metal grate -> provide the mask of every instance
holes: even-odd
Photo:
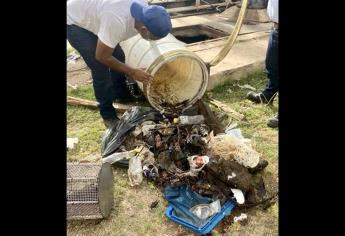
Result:
[[[67,192],[67,201],[82,201],[80,202],[89,201],[98,201],[98,186],[97,179],[78,179],[78,182],[74,179],[68,179],[67,182],[67,187],[68,185]]]
[[[84,202],[83,204],[77,203],[68,203],[67,209],[67,215],[69,219],[96,219],[103,218],[101,214],[98,202],[94,203],[88,203]]]
[[[97,178],[98,176],[98,174],[101,168],[101,165],[89,163],[67,163],[67,178],[79,178],[77,179],[87,178],[91,179],[92,178]]]
[[[111,166],[103,164],[103,165],[87,163],[67,163],[67,219],[97,219],[106,217],[110,212],[113,197],[112,184],[113,179]]]

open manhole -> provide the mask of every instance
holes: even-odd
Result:
[[[204,41],[218,38],[227,36],[230,34],[223,31],[213,28],[209,26],[200,24],[201,25],[196,25],[181,27],[175,28],[172,30],[172,34],[179,40],[187,44],[189,44]]]

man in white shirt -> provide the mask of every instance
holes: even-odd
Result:
[[[278,0],[268,0],[267,12],[269,17],[274,24],[274,26],[270,34],[269,42],[267,51],[265,65],[266,63],[266,68],[267,76],[269,80],[267,85],[265,89],[260,93],[249,92],[246,98],[256,103],[272,104],[275,97],[278,92],[279,86],[278,80],[279,76],[278,69],[278,39],[279,27],[278,22],[279,24],[278,15]],[[274,128],[278,127],[278,112],[275,116],[268,120],[267,126]]]
[[[164,37],[171,32],[172,28],[170,16],[163,7],[154,5],[148,6],[145,0],[69,0],[67,3],[67,38],[69,42],[80,54],[83,58],[85,62],[91,70],[95,95],[99,105],[100,113],[107,127],[113,126],[117,121],[116,112],[112,105],[113,100],[125,100],[131,96],[126,85],[126,80],[125,75],[129,75],[132,79],[146,83],[153,77],[140,68],[133,68],[125,64],[125,56],[119,44],[120,42],[128,39],[139,33],[144,39],[151,40],[157,40]]]

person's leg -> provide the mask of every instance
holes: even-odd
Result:
[[[273,29],[270,35],[268,48],[266,58],[266,68],[267,76],[269,80],[267,85],[264,91],[262,92],[264,96],[268,99],[275,98],[272,96],[275,96],[278,91],[279,87],[279,83],[278,62],[278,31],[274,29]]]
[[[97,42],[97,36],[91,32],[74,25],[67,25],[67,38],[72,47],[76,49],[80,54],[91,71],[95,96],[99,104],[100,113],[103,119],[107,120],[116,118],[116,112],[112,104],[113,101],[112,96],[113,93],[112,88],[112,84],[109,77],[109,68],[105,66],[99,62],[95,59],[95,54]]]
[[[113,100],[119,99],[118,100],[132,99],[132,97],[127,85],[126,80],[127,80],[124,74],[111,70],[110,71],[110,77],[112,82],[113,96]],[[125,63],[125,55],[122,49],[118,43],[113,52],[113,56],[118,60],[121,62]]]
[[[268,51],[267,49],[266,64],[266,68],[267,76],[269,80],[267,85],[263,93],[266,97],[271,97],[269,98],[274,99],[274,96],[278,93],[279,87],[279,83],[278,62],[278,48],[279,32],[276,30],[272,30],[270,37]],[[267,125],[272,128],[277,128],[279,123],[279,116],[277,112],[275,115],[268,120]]]
[[[266,103],[272,104],[275,96],[278,91],[279,87],[278,80],[279,73],[278,75],[278,31],[274,29],[273,29],[270,34],[268,48],[266,54],[266,58],[265,62],[266,66],[266,71],[268,79],[269,80],[267,84],[265,89],[260,93],[250,92],[247,95],[247,99],[248,99],[256,103]]]

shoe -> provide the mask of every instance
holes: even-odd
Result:
[[[260,93],[256,93],[252,91],[251,91],[247,94],[246,98],[251,101],[255,103],[272,104],[274,99],[271,98],[273,97],[267,98],[263,95],[265,94]]]
[[[278,126],[278,122],[279,124],[278,119],[278,114],[279,113],[275,114],[275,116],[269,119],[267,123],[268,126],[272,128],[277,128]]]
[[[103,119],[104,124],[108,129],[116,126],[119,121],[119,119],[115,118],[111,119]]]
[[[248,171],[252,174],[254,174],[262,170],[268,166],[268,161],[264,160],[260,160],[256,167],[252,168],[249,168]]]

